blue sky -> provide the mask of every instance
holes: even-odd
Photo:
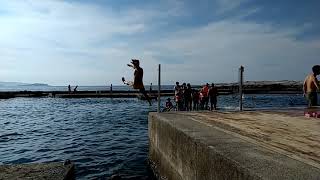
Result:
[[[299,0],[281,0],[277,1],[257,0],[201,0],[197,1],[189,0],[94,0],[89,1],[81,0],[25,0],[0,0],[0,63],[0,81],[39,82],[55,85],[75,84],[82,85],[93,85],[120,84],[122,75],[131,79],[132,71],[125,65],[133,58],[141,59],[141,65],[145,71],[144,84],[155,83],[157,79],[157,64],[162,64],[162,83],[168,84],[180,81],[196,84],[208,82],[232,82],[237,81],[237,70],[240,65],[245,66],[245,74],[246,80],[302,80],[314,64],[320,64],[320,1],[316,0],[303,1]]]

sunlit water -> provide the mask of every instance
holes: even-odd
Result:
[[[148,135],[147,118],[148,112],[156,110],[156,102],[153,107],[149,107],[145,101],[140,101],[136,99],[110,99],[106,98],[88,99],[31,98],[14,98],[16,99],[0,100],[0,164],[11,164],[43,162],[61,161],[69,159],[75,162],[77,179],[105,179],[114,174],[119,174],[125,179],[152,179],[152,175],[149,170],[147,164],[148,148]],[[250,108],[269,108],[305,106],[305,101],[302,95],[249,95],[245,97],[245,107]],[[218,99],[220,107],[224,110],[235,109],[238,103],[236,96],[222,96]]]

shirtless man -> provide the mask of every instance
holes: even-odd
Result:
[[[320,75],[320,65],[316,65],[312,67],[312,69],[313,73],[307,76],[304,82],[303,89],[304,95],[308,101],[308,105],[309,107],[313,106],[317,106],[317,90],[320,90],[319,82],[316,77],[318,75]]]
[[[139,90],[144,96],[149,103],[150,107],[152,104],[150,98],[147,94],[144,87],[143,80],[143,70],[140,66],[140,64],[139,60],[135,59],[132,59],[131,64],[127,64],[128,66],[133,68],[134,70],[134,80],[133,82],[129,82],[125,81],[125,79],[123,76],[122,80],[124,84],[131,86],[135,89],[139,89]]]

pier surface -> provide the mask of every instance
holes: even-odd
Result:
[[[74,179],[74,164],[63,165],[63,163],[61,162],[55,162],[57,163],[52,163],[30,164],[8,165],[1,165],[0,168],[0,180],[14,180],[18,179],[39,180],[65,180]]]
[[[6,99],[20,97],[26,98],[43,97],[67,98],[140,98],[141,94],[137,91],[84,91],[70,92],[64,91],[13,91],[9,92],[0,92],[0,99]],[[162,90],[161,92],[161,96],[173,96],[174,94],[173,90]],[[158,94],[157,94],[156,90],[151,92],[148,91],[149,96],[152,98],[156,98]]]
[[[258,111],[236,112],[186,112],[150,113],[149,118],[149,139],[150,143],[149,156],[154,168],[160,176],[175,180],[193,180],[226,179],[320,179],[320,119],[304,117],[304,110],[279,110],[277,111]]]

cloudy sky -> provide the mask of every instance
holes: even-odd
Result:
[[[232,82],[237,81],[237,70],[240,65],[245,66],[245,74],[246,80],[302,80],[314,64],[320,64],[320,0],[197,0],[87,0],[0,0],[0,81],[37,82],[59,85],[71,84],[90,85],[120,84],[122,75],[130,79],[133,72],[125,65],[133,58],[141,59],[141,64],[145,71],[144,84],[156,83],[157,77],[157,64],[162,64],[162,83],[169,84],[179,80],[196,84],[207,82]]]

